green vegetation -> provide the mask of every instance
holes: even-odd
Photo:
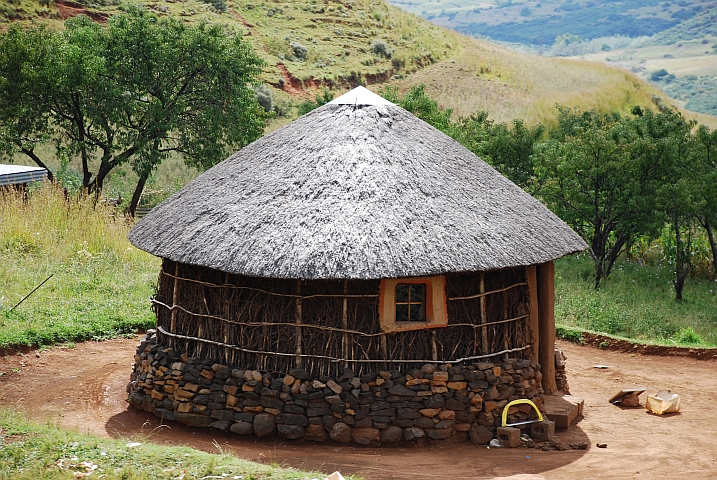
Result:
[[[50,142],[56,145],[57,157],[80,157],[82,186],[90,192],[102,190],[106,176],[118,165],[129,163],[139,178],[128,209],[133,214],[147,180],[154,169],[172,153],[182,156],[187,164],[206,169],[260,136],[264,128],[264,112],[249,84],[255,81],[262,64],[249,45],[238,36],[229,36],[222,27],[203,23],[192,27],[173,19],[160,19],[140,7],[128,7],[127,12],[111,17],[106,28],[83,16],[68,20],[63,31],[13,24],[6,34],[0,34],[0,152],[9,158],[22,153],[45,169],[47,160],[39,157],[38,146]]]
[[[155,320],[147,299],[153,292],[159,263],[157,259],[131,246],[126,237],[130,223],[122,216],[115,216],[112,208],[102,203],[95,203],[93,197],[71,198],[66,201],[63,190],[48,184],[29,193],[26,200],[22,194],[4,190],[0,195],[0,281],[0,347],[24,345],[47,345],[55,343],[108,338],[152,327]],[[49,275],[53,277],[13,311],[9,311]]]
[[[390,88],[383,92],[385,96],[458,141],[491,164],[514,182],[542,200],[587,242],[594,263],[593,280],[596,291],[611,273],[617,260],[624,255],[639,252],[633,247],[640,241],[650,244],[659,237],[663,260],[673,268],[676,299],[682,300],[686,278],[697,271],[698,243],[703,242],[713,271],[703,270],[699,276],[717,275],[717,242],[714,227],[717,223],[717,133],[668,109],[658,113],[635,107],[630,117],[616,113],[602,114],[559,107],[558,124],[546,131],[542,126],[528,128],[518,119],[509,125],[492,122],[484,112],[465,118],[451,119],[451,110],[441,110],[436,102],[427,96],[423,87],[418,86],[402,97]],[[647,255],[644,251],[640,258],[645,261]]]
[[[580,329],[659,344],[690,346],[717,346],[717,322],[713,313],[717,311],[717,281],[696,278],[687,285],[686,301],[677,302],[671,298],[670,292],[673,288],[671,269],[665,264],[641,265],[635,261],[619,261],[613,273],[597,291],[593,288],[592,262],[585,254],[563,258],[556,262],[556,300],[555,313],[559,337],[580,343]]]
[[[292,480],[323,478],[323,474],[307,472],[273,465],[265,465],[240,459],[228,453],[211,454],[186,447],[168,447],[151,443],[151,432],[147,438],[127,439],[103,439],[93,436],[64,430],[48,425],[40,425],[29,422],[16,412],[0,407],[0,478],[21,480],[83,478],[88,475],[100,478],[137,480],[144,479],[176,479],[195,480],[213,478],[267,480]]]

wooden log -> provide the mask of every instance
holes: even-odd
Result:
[[[554,266],[553,262],[547,262],[537,266],[538,301],[539,303],[539,327],[540,331],[539,348],[539,363],[541,364],[543,377],[542,382],[545,393],[551,393],[557,390],[555,375],[554,347],[556,336],[554,309],[555,292],[554,289]]]
[[[348,329],[348,299],[346,296],[348,293],[348,280],[343,280],[343,294],[344,294],[342,306],[342,314],[341,325],[343,330],[349,330]],[[342,356],[347,359],[354,358],[349,356],[349,338],[348,333],[345,331],[342,334]],[[344,362],[344,368],[349,368],[349,362]]]
[[[531,344],[530,359],[535,362],[540,362],[540,358],[539,354],[540,348],[539,306],[538,296],[537,275],[537,267],[534,265],[526,267],[526,277],[528,285],[530,303],[529,310],[530,315],[528,325],[528,337],[527,341]]]
[[[176,333],[176,323],[178,311],[177,307],[177,303],[179,298],[179,266],[179,262],[175,262],[175,277],[173,280],[173,290],[172,307],[170,317],[170,332]]]
[[[299,278],[296,282],[296,289],[295,293],[297,296],[295,300],[295,314],[294,318],[297,325],[302,325],[302,304],[301,291],[302,283]],[[295,343],[296,355],[296,359],[295,364],[296,368],[302,368],[302,330],[301,326],[296,326],[296,339]]]
[[[488,322],[486,308],[486,301],[485,296],[481,296],[479,301],[480,303],[480,323],[485,324]],[[489,353],[488,335],[487,328],[481,328],[481,343],[482,353],[485,354]],[[485,272],[480,273],[479,293],[484,295],[485,291]]]

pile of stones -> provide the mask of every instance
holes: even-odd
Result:
[[[566,394],[570,394],[569,386],[568,381],[566,369],[566,363],[567,357],[556,344],[554,348],[555,366],[555,373],[556,383],[557,389],[561,391]]]
[[[406,372],[391,370],[357,376],[347,368],[339,378],[319,377],[313,379],[305,369],[295,369],[282,373],[237,368],[189,356],[164,347],[148,335],[137,349],[131,380],[127,387],[128,401],[136,408],[150,412],[165,420],[176,421],[195,427],[209,427],[238,434],[322,442],[329,440],[340,443],[354,442],[363,445],[398,445],[425,444],[443,441],[470,441],[476,444],[488,444],[495,436],[503,408],[509,401],[521,398],[531,399],[542,410],[541,366],[526,359],[509,359],[501,363],[484,362],[466,366],[428,365]],[[533,413],[530,405],[516,405],[509,408],[508,423],[524,422]]]

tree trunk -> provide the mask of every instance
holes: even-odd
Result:
[[[711,247],[712,255],[712,264],[713,276],[717,278],[717,243],[715,239],[714,232],[710,223],[707,219],[704,223],[704,226],[707,232],[709,241]]]
[[[683,291],[686,278],[689,271],[689,266],[685,267],[684,263],[681,233],[680,228],[679,216],[675,213],[673,221],[673,225],[675,229],[676,239],[676,251],[675,268],[676,278],[673,282],[676,293],[676,300],[680,301],[683,300]]]
[[[144,187],[149,176],[149,173],[143,173],[139,178],[137,185],[135,189],[127,211],[130,216],[134,217],[136,209],[140,200]]]
[[[40,167],[46,169],[47,175],[49,181],[54,182],[54,176],[51,171],[37,155],[35,154],[33,149],[28,149],[22,148],[20,151],[30,158]]]

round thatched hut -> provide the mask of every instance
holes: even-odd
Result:
[[[129,238],[137,247],[164,259],[154,303],[157,317],[157,335],[140,346],[130,388],[130,403],[168,419],[245,434],[324,440],[391,443],[421,438],[442,439],[456,435],[475,438],[492,434],[501,405],[518,398],[534,398],[554,388],[553,259],[585,249],[587,245],[558,217],[461,145],[401,108],[360,87],[247,146],[207,172],[152,211],[132,229]],[[514,421],[528,415],[512,411]]]

